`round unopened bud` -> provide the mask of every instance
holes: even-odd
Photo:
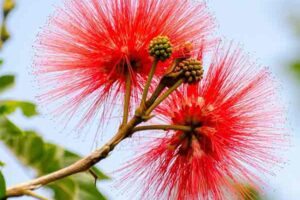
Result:
[[[188,59],[181,62],[176,66],[174,71],[177,72],[182,72],[184,81],[186,83],[190,83],[190,84],[198,82],[203,78],[203,75],[204,71],[202,65],[200,61],[195,59]]]
[[[157,36],[159,37],[155,37],[150,43],[149,48],[149,54],[153,57],[154,57],[159,60],[164,61],[171,57],[172,53],[172,45],[168,37],[166,36]]]

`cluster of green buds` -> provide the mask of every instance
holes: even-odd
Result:
[[[159,36],[154,38],[153,38],[151,42],[150,43],[149,50],[149,54],[153,57],[157,59],[157,60],[164,61],[171,57],[172,53],[172,45],[169,38],[166,36]]]
[[[192,57],[193,44],[191,42],[187,42],[180,46],[173,49],[170,40],[167,36],[158,36],[153,38],[149,46],[149,54],[153,57],[159,61],[164,61],[171,57],[173,50],[175,55],[174,65],[171,67],[167,73],[168,80],[165,84],[170,86],[174,84],[178,79],[182,79],[184,83],[192,84],[200,81],[203,77],[204,69],[203,71],[202,62],[197,59],[193,58]]]
[[[183,75],[183,79],[185,83],[189,83],[190,84],[199,82],[203,77],[204,70],[203,69],[201,61],[191,58],[182,61],[178,63],[174,70],[175,73],[180,73]]]

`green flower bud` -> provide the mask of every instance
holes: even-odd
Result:
[[[188,59],[180,62],[175,68],[174,72],[181,72],[183,75],[184,82],[190,84],[198,82],[203,78],[203,75],[204,71],[201,63],[202,62],[195,59]]]
[[[154,39],[150,42],[149,49],[149,54],[153,57],[157,59],[157,60],[164,61],[171,57],[172,53],[172,45],[170,42],[169,38],[166,36],[160,36],[153,38]]]

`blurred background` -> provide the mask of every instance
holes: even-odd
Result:
[[[300,196],[300,93],[300,0],[231,0],[221,1],[211,0],[206,3],[216,17],[219,25],[218,33],[224,37],[242,44],[245,50],[256,58],[258,63],[269,66],[280,83],[281,95],[287,109],[288,125],[292,135],[291,149],[286,153],[288,161],[283,169],[278,172],[276,176],[272,177],[268,181],[270,187],[266,188],[266,193],[261,195],[260,199],[289,200],[298,200]],[[56,6],[62,4],[61,0],[17,0],[15,9],[10,14],[6,22],[11,37],[3,46],[0,57],[4,62],[0,69],[0,75],[15,74],[15,84],[13,88],[0,94],[0,99],[15,99],[33,102],[37,102],[35,97],[37,93],[34,79],[30,73],[31,71],[32,58],[34,54],[32,46],[41,27],[47,22],[47,18],[54,10]],[[20,129],[37,131],[39,133],[31,133],[31,138],[23,138],[24,141],[30,141],[29,145],[34,145],[37,149],[39,144],[51,143],[59,145],[52,148],[61,146],[79,155],[86,155],[93,150],[94,135],[72,135],[70,130],[61,131],[51,119],[38,107],[39,115],[36,115],[34,106],[25,103],[20,105],[13,101],[14,106],[21,108],[15,112],[11,111],[6,119],[18,125],[18,128],[10,125],[11,131],[16,132]],[[47,162],[37,164],[37,155],[27,158],[18,150],[16,145],[6,138],[0,144],[0,161],[6,164],[2,168],[2,172],[5,178],[7,187],[30,179],[38,174],[47,173],[40,169],[42,164],[47,167]],[[121,146],[107,159],[97,166],[113,180],[115,171],[127,156],[126,149]],[[116,186],[99,171],[100,181],[98,185],[99,190],[109,199],[116,200],[131,200],[126,194],[121,194]],[[58,167],[67,163],[71,160],[77,158],[75,154],[60,149],[63,153],[54,158]],[[58,196],[65,191],[60,186],[67,184],[62,182],[61,185],[53,185],[52,190],[42,189],[37,192],[49,198],[54,190]],[[97,138],[99,146],[108,139],[118,125],[118,121],[107,126],[108,134]],[[16,153],[26,165],[21,164],[15,157]],[[95,193],[96,197],[100,195],[95,191],[86,191]],[[32,199],[28,197],[22,197],[18,199]],[[61,199],[72,199],[70,196]],[[0,126],[4,119],[0,118]],[[84,199],[93,199],[91,196]],[[1,114],[1,102],[0,104],[0,116]],[[77,188],[71,188],[71,192]],[[2,133],[0,128],[0,138]]]

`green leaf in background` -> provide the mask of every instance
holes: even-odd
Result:
[[[54,144],[45,142],[38,134],[32,131],[25,131],[25,134],[23,136],[15,137],[6,137],[3,141],[6,145],[25,166],[28,166],[35,170],[38,176],[44,175],[60,169],[67,166],[81,158],[79,156]],[[95,184],[93,176],[87,172],[71,176],[48,185],[47,187],[54,191],[54,198],[57,200],[80,200],[84,199],[95,200],[104,200],[106,199],[97,188]],[[97,168],[92,168],[93,172],[98,175],[98,180],[105,180],[109,178]]]
[[[1,161],[0,162],[0,167],[6,166],[5,165],[5,163]]]
[[[84,199],[93,200],[106,200],[105,196],[100,193],[94,184],[93,185],[94,181],[91,176],[86,176],[89,174],[77,174],[71,178],[67,178],[56,182],[54,184],[50,184],[49,186],[54,192],[54,199],[59,200],[69,199],[72,200],[80,200]]]
[[[38,114],[36,107],[36,105],[30,102],[22,101],[10,100],[6,100],[4,101],[0,101],[0,115],[8,115],[16,111],[16,109],[20,109],[22,112],[26,117],[30,117],[34,116]]]
[[[4,177],[1,171],[0,172],[0,200],[3,200],[5,198],[6,194],[6,185]]]
[[[0,76],[0,92],[2,92],[12,87],[13,86],[15,81],[15,77],[12,75],[3,75],[5,76]]]
[[[9,137],[11,138],[12,136],[16,137],[17,136],[21,136],[23,135],[23,131],[12,122],[6,117],[2,116],[0,116],[0,139],[6,139],[4,138]]]
[[[259,192],[252,186],[248,184],[238,184],[240,185],[236,185],[236,187],[240,193],[241,197],[242,200],[263,200],[263,199]]]
[[[300,18],[298,13],[298,9],[297,12],[294,13],[293,11],[288,18],[288,20],[291,25],[294,32],[297,37],[299,37],[300,35]]]
[[[293,73],[300,82],[300,61],[296,61],[291,64],[291,69]]]

